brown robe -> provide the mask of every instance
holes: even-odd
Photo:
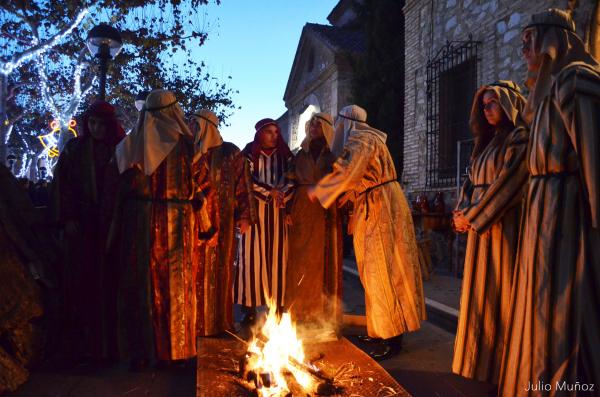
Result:
[[[205,239],[200,240],[197,285],[197,328],[198,336],[216,335],[233,328],[233,270],[236,247],[235,228],[237,220],[246,220],[251,224],[255,222],[256,214],[251,202],[252,184],[248,164],[240,154],[240,150],[233,144],[226,142],[207,151],[194,166],[194,180],[206,198],[206,206],[202,206],[202,211],[206,210],[214,227],[214,236],[200,236],[210,238],[210,243]]]
[[[507,339],[500,381],[500,396],[550,395],[572,395],[575,383],[595,383],[596,393],[600,384],[600,143],[600,74],[585,64],[574,63],[564,68],[557,74],[549,94],[542,99],[534,114],[527,157],[531,175],[523,214],[524,220],[518,261],[515,272]],[[539,381],[551,385],[551,392],[527,391],[531,381],[535,385]],[[558,385],[572,388],[558,389]]]
[[[463,189],[463,194],[459,205],[472,227],[468,234],[461,298],[460,312],[455,342],[452,370],[459,375],[497,384],[504,345],[505,328],[508,320],[510,295],[519,234],[521,203],[525,190],[528,173],[525,161],[528,133],[522,126],[510,132],[498,132],[482,152],[474,159],[469,177]]]
[[[25,191],[21,189],[17,181],[6,167],[0,164],[0,237],[0,395],[8,391],[13,391],[27,380],[29,374],[28,367],[32,358],[38,354],[43,342],[39,328],[31,321],[43,314],[42,296],[41,290],[30,272],[30,265],[41,264],[35,249],[44,249],[32,231],[34,217],[34,209]],[[45,249],[43,253],[50,255],[52,251]],[[43,273],[39,267],[35,271]]]
[[[355,211],[350,227],[353,232],[353,241],[360,278],[365,290],[365,300],[368,336],[387,339],[408,332],[418,330],[425,315],[424,297],[414,228],[408,204],[399,184],[392,158],[385,143],[386,133],[365,131],[351,131],[342,154],[333,165],[333,171],[321,179],[313,192],[325,208],[330,208],[343,193],[353,197]]]
[[[192,358],[196,353],[196,277],[198,268],[199,246],[197,239],[198,234],[194,206],[202,205],[192,179],[192,163],[193,154],[190,140],[182,135],[178,142],[152,175],[147,176],[134,167],[124,172],[120,203],[119,215],[114,224],[121,231],[115,236],[120,248],[121,276],[120,301],[121,322],[125,329],[131,356],[135,358],[147,358],[155,349],[156,357],[161,360],[172,360]],[[153,330],[153,344],[149,334]]]
[[[78,348],[72,346],[73,354],[86,355],[96,358],[115,357],[117,353],[116,330],[116,270],[112,261],[107,260],[105,248],[108,228],[113,209],[115,192],[118,182],[118,171],[115,163],[110,161],[114,155],[114,147],[108,146],[93,139],[89,135],[70,140],[63,150],[57,163],[51,188],[52,194],[52,217],[62,226],[73,221],[78,227],[72,235],[65,232],[63,238],[65,264],[63,285],[69,326],[72,333],[69,345],[83,344]]]
[[[285,303],[290,309],[293,319],[297,322],[324,324],[331,324],[336,332],[341,323],[342,309],[341,305],[342,293],[342,253],[341,218],[335,205],[326,210],[318,203],[313,203],[308,199],[307,186],[316,184],[321,178],[331,171],[335,157],[326,145],[315,160],[309,151],[301,149],[296,156],[294,162],[294,171],[296,186],[296,192],[290,206],[291,222],[289,240],[289,257],[287,270],[286,293]]]

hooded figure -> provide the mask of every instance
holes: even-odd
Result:
[[[288,175],[290,170],[293,155],[281,136],[280,129],[275,120],[267,118],[259,121],[255,126],[256,133],[254,140],[245,147],[242,153],[249,167],[252,180],[252,190],[257,212],[257,223],[242,234],[239,243],[237,276],[234,288],[234,302],[243,306],[246,315],[244,323],[251,323],[254,319],[256,307],[267,304],[280,308],[284,305],[285,282],[286,278],[288,226],[285,222],[285,204],[292,198],[293,184]]]
[[[65,291],[63,306],[66,312],[66,354],[74,359],[90,358],[96,360],[116,357],[116,269],[113,261],[107,259],[105,250],[110,219],[113,210],[115,193],[118,183],[118,174],[114,160],[115,145],[126,135],[116,115],[115,107],[103,101],[97,101],[91,105],[83,115],[81,124],[83,128],[80,136],[70,140],[63,150],[57,163],[51,188],[51,212],[54,219],[64,230],[62,245],[65,253],[63,277],[62,283]]]
[[[141,112],[137,127],[117,148],[117,160],[123,181],[119,194],[120,205],[114,223],[115,240],[120,247],[121,289],[121,309],[129,353],[134,369],[145,364],[155,354],[159,361],[186,359],[196,356],[196,279],[198,271],[199,246],[197,237],[200,230],[207,230],[210,225],[201,223],[196,214],[203,204],[202,196],[192,179],[193,137],[184,119],[183,113],[172,91],[154,90],[148,96]]]
[[[453,372],[466,377],[497,384],[499,375],[507,323],[510,308],[509,303],[520,228],[521,203],[524,196],[528,174],[525,160],[528,138],[528,132],[520,115],[526,102],[518,86],[509,80],[480,87],[474,97],[470,121],[475,140],[469,176],[463,187],[455,215],[455,228],[460,232],[468,232],[460,311],[454,351]]]
[[[324,210],[318,203],[310,202],[306,190],[331,171],[336,157],[330,149],[334,133],[332,116],[325,113],[315,113],[311,118],[306,130],[308,134],[294,160],[294,174],[296,185],[296,191],[289,207],[291,219],[289,242],[289,259],[287,269],[286,296],[285,300],[295,321],[300,322],[332,325],[335,332],[341,323],[341,305],[342,251],[341,221],[336,205]]]
[[[193,177],[196,184],[206,198],[206,204],[201,208],[206,210],[213,226],[208,235],[204,235],[200,246],[197,285],[198,306],[197,311],[197,332],[199,336],[216,335],[233,328],[233,270],[235,254],[235,228],[238,227],[244,234],[248,229],[250,224],[254,223],[256,216],[251,199],[252,184],[249,171],[249,165],[240,154],[240,150],[232,143],[224,142],[218,130],[219,121],[216,115],[209,110],[203,109],[194,113],[190,121],[190,129],[194,134],[195,153],[194,158]]]
[[[354,214],[349,227],[353,232],[354,249],[361,280],[365,290],[367,325],[368,336],[379,343],[370,354],[379,359],[389,356],[399,349],[399,336],[406,332],[418,330],[425,315],[424,300],[416,239],[410,209],[399,184],[392,158],[385,143],[386,134],[369,126],[366,122],[367,116],[365,110],[355,105],[343,107],[339,113],[335,126],[335,135],[332,146],[332,152],[341,154],[333,164],[333,170],[309,190],[309,196],[317,199],[324,208],[331,208],[340,196],[354,202]]]
[[[575,25],[570,15],[560,10],[552,9],[532,16],[530,23],[523,31],[523,55],[527,62],[529,94],[525,114],[531,122],[529,143],[526,155],[530,176],[523,212],[523,226],[513,283],[506,343],[499,386],[501,396],[548,395],[574,395],[574,384],[600,385],[600,259],[600,68],[597,61],[587,53],[581,40],[575,32]],[[536,382],[551,386],[551,392],[545,393]]]

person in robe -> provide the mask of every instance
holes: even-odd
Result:
[[[252,179],[252,191],[257,213],[257,223],[241,235],[238,246],[238,266],[234,289],[234,302],[242,306],[244,314],[243,324],[254,323],[257,307],[268,304],[277,306],[279,311],[284,305],[287,256],[288,226],[285,221],[286,215],[285,205],[293,196],[293,183],[289,176],[293,155],[281,136],[281,131],[275,120],[267,118],[259,121],[255,126],[256,133],[253,141],[242,150],[242,154],[247,161]]]
[[[305,324],[326,325],[336,332],[341,324],[342,309],[341,305],[342,253],[341,219],[336,205],[324,210],[318,203],[310,202],[306,190],[331,171],[336,157],[329,149],[334,135],[332,116],[325,113],[315,113],[309,121],[307,129],[308,133],[294,159],[294,174],[296,190],[289,206],[291,221],[289,233],[289,257],[287,267],[286,292],[285,301],[294,321]]]
[[[454,349],[453,372],[462,376],[497,385],[501,365],[506,327],[508,320],[511,287],[519,237],[521,206],[529,176],[525,161],[528,138],[528,131],[521,116],[525,101],[518,86],[510,81],[500,81],[480,88],[475,95],[469,123],[475,138],[475,146],[472,154],[469,175],[463,187],[454,217],[455,230],[468,233],[461,298],[461,304]]]
[[[522,33],[523,55],[527,64],[529,93],[524,114],[530,125],[530,140],[526,155],[530,178],[523,211],[523,226],[513,284],[506,344],[499,384],[499,395],[506,396],[575,395],[575,384],[600,386],[600,250],[600,65],[586,50],[582,41],[575,32],[575,25],[570,15],[562,10],[552,9],[533,15]]]
[[[193,114],[190,121],[190,129],[194,135],[194,158],[193,177],[196,184],[206,199],[206,205],[201,207],[201,211],[206,211],[213,229],[211,233],[200,240],[199,259],[197,281],[197,336],[217,335],[233,328],[233,276],[236,241],[235,228],[239,229],[241,233],[246,233],[255,220],[256,216],[252,202],[252,185],[248,164],[241,155],[239,150],[234,144],[223,141],[219,131],[219,120],[215,113],[204,108]]]
[[[333,165],[333,170],[307,191],[312,200],[317,199],[324,208],[330,208],[339,198],[342,202],[349,200],[354,201],[354,212],[349,228],[353,235],[353,242],[360,278],[365,290],[365,300],[368,336],[375,345],[370,355],[378,360],[392,356],[400,350],[402,333],[418,330],[421,322],[425,317],[425,307],[416,238],[410,209],[400,186],[392,158],[386,145],[387,134],[367,125],[367,112],[357,105],[343,107],[337,117],[332,152],[339,156]]]
[[[126,135],[116,115],[115,108],[107,102],[97,101],[83,114],[81,135],[67,142],[57,162],[52,183],[52,216],[63,228],[63,244],[65,256],[65,269],[63,273],[68,326],[70,330],[67,356],[76,359],[92,360],[97,363],[107,359],[114,360],[118,357],[116,325],[116,269],[113,262],[107,260],[105,248],[110,217],[114,203],[114,196],[118,180],[118,173],[113,159],[116,145]]]
[[[35,234],[38,218],[26,192],[22,190],[20,183],[4,165],[0,164],[0,237],[0,395],[14,391],[28,379],[30,366],[39,356],[44,344],[45,333],[40,324],[39,318],[45,313],[45,303],[44,285],[49,285],[48,281],[42,281],[47,275],[45,269],[56,253]],[[44,258],[39,254],[44,252]]]
[[[174,94],[166,90],[154,90],[148,96],[139,117],[137,128],[117,146],[116,157],[122,183],[118,195],[119,205],[113,223],[113,240],[118,245],[121,271],[120,308],[121,322],[124,326],[127,355],[131,358],[131,370],[140,369],[156,358],[160,367],[171,365],[173,361],[192,359],[196,354],[196,277],[198,270],[199,246],[197,239],[199,226],[194,213],[202,203],[202,197],[195,187],[192,175],[193,149],[193,136],[186,123],[183,112]]]

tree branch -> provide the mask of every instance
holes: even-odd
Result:
[[[0,70],[1,74],[8,75],[26,61],[54,46],[64,37],[71,33],[80,23],[90,10],[86,8],[80,12],[71,24],[64,27],[50,39],[40,43],[38,42],[32,47],[18,54],[13,55],[12,60],[1,65]],[[25,23],[29,23],[25,19]],[[34,40],[38,40],[36,37]]]

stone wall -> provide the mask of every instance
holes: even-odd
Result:
[[[404,155],[403,185],[408,196],[412,200],[416,194],[427,190],[425,177],[427,156],[426,123],[426,63],[448,41],[465,41],[472,35],[473,40],[480,41],[477,77],[477,86],[501,79],[513,80],[521,85],[525,75],[525,66],[520,54],[521,48],[520,32],[532,13],[539,12],[552,7],[565,8],[568,0],[550,0],[542,1],[520,0],[407,0],[404,8],[405,18],[405,92]],[[583,38],[595,0],[579,0],[579,6],[574,14],[578,32]],[[449,187],[446,201],[447,205],[453,205],[456,187]]]
[[[315,55],[315,65],[310,73],[303,72],[297,77],[299,81],[295,82],[293,94],[286,101],[286,105],[288,117],[288,131],[283,134],[287,142],[292,146],[296,143],[298,132],[298,123],[301,115],[308,105],[317,105],[320,111],[335,115],[341,107],[349,104],[351,96],[352,73],[343,56],[337,55],[316,38],[311,37],[303,44],[302,55],[308,54],[312,48]],[[300,62],[305,63],[311,58],[307,56],[300,56]],[[300,70],[307,71],[308,67],[304,64],[299,64]]]

